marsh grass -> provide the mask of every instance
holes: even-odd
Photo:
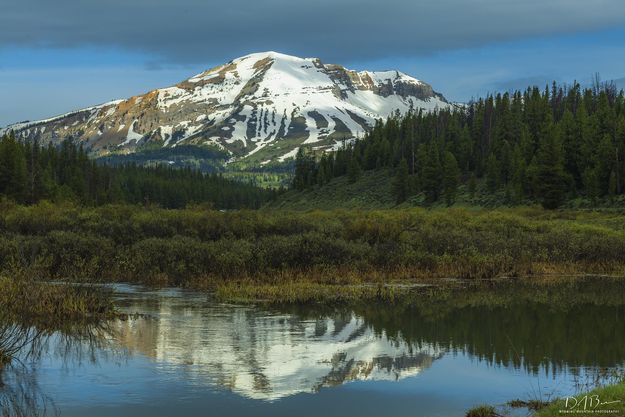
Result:
[[[569,400],[568,407],[565,398],[556,400],[533,415],[535,417],[553,417],[563,415],[563,410],[576,415],[582,416],[601,415],[605,414],[619,416],[625,415],[625,381],[621,381],[620,383],[599,387],[587,392],[573,396],[576,400]],[[576,402],[583,403],[584,399],[594,397],[602,404],[596,404],[596,400],[587,403],[586,409],[581,405],[572,410],[572,405]]]
[[[217,287],[215,295],[219,300],[235,302],[263,302],[276,304],[280,303],[289,304],[297,304],[318,302],[329,303],[339,303],[372,300],[387,301],[391,302],[400,298],[408,290],[390,285],[339,285],[326,284],[304,281],[289,281],[278,284],[267,284],[252,282],[226,282]]]
[[[466,413],[466,417],[500,417],[500,414],[497,413],[495,408],[491,406],[485,405],[481,405],[471,409]]]
[[[223,279],[216,277],[204,277],[189,284],[194,288],[209,291],[220,301],[235,302],[262,302],[270,304],[333,303],[364,301],[380,301],[397,303],[423,296],[441,301],[449,300],[478,304],[505,305],[515,301],[524,300],[565,305],[569,302],[595,302],[596,293],[580,291],[576,294],[577,288],[598,283],[625,285],[625,279],[619,275],[570,274],[575,268],[563,267],[560,273],[552,267],[548,271],[535,274],[476,279],[456,279],[452,276],[403,268],[393,271],[379,271],[359,272],[344,268],[303,271],[280,271],[273,275],[241,277],[237,279]],[[619,303],[618,294],[601,294],[607,304],[615,297],[614,303]],[[460,298],[458,292],[463,294]]]
[[[535,412],[545,408],[549,406],[552,402],[535,399],[533,400],[523,400],[518,399],[507,402],[508,405],[513,408],[526,408],[531,411]]]
[[[91,208],[42,203],[28,207],[8,205],[0,210],[0,272],[16,268],[27,269],[42,279],[90,282],[116,281],[217,290],[221,295],[260,296],[275,298],[280,292],[293,301],[299,297],[295,292],[300,289],[319,299],[324,294],[332,295],[331,286],[346,297],[369,296],[372,290],[358,286],[392,283],[410,284],[443,278],[480,279],[592,274],[625,276],[625,217],[622,210],[586,211],[546,211],[532,207],[490,210],[465,208],[433,209],[412,208],[389,210],[336,210],[303,212],[270,210],[221,212],[198,207],[179,210],[165,210],[152,207],[110,206]],[[258,285],[256,291],[244,287]],[[302,280],[318,285],[308,286]]]
[[[3,321],[11,321],[42,326],[61,326],[67,322],[98,320],[111,317],[114,311],[110,290],[93,286],[75,285],[60,283],[46,283],[22,276],[0,277],[0,304],[3,310],[1,314]]]

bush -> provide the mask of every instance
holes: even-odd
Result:
[[[46,278],[97,279],[119,279],[180,285],[208,276],[232,279],[240,279],[251,276],[266,279],[280,271],[310,271],[321,268],[393,275],[398,270],[402,277],[417,276],[475,278],[487,278],[503,275],[518,275],[543,270],[579,273],[587,272],[620,274],[625,272],[625,219],[610,213],[570,212],[547,212],[536,209],[522,209],[490,211],[404,209],[380,211],[351,211],[347,210],[302,212],[252,211],[220,212],[199,207],[181,210],[167,210],[134,206],[106,206],[92,209],[42,203],[27,208],[4,202],[0,215],[0,271],[28,267]]]

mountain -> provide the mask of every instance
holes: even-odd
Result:
[[[621,78],[619,79],[613,80],[618,90],[625,90],[625,78]]]
[[[95,156],[120,153],[131,153],[146,147],[173,147],[180,144],[193,145],[212,145],[226,151],[232,159],[264,164],[273,161],[281,161],[294,156],[302,143],[320,149],[329,149],[339,147],[344,140],[362,136],[378,118],[385,118],[395,111],[406,112],[409,108],[431,110],[452,105],[429,85],[398,71],[351,71],[339,65],[324,64],[318,58],[300,58],[273,52],[247,55],[206,71],[168,88],[157,89],[125,100],[118,100],[40,121],[18,123],[7,127],[4,131],[13,130],[20,139],[57,143],[69,138],[82,142]]]

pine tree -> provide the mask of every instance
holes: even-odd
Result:
[[[475,173],[471,173],[468,184],[468,190],[471,198],[472,200],[475,196],[476,191],[477,187],[477,179],[475,175]]]
[[[561,147],[556,136],[551,136],[543,139],[537,154],[537,176],[539,197],[544,208],[549,209],[556,209],[563,203],[566,191],[566,182]]]
[[[327,181],[327,177],[326,166],[325,164],[320,164],[317,171],[316,181],[316,185],[317,184],[321,186],[324,185]]]
[[[296,155],[295,166],[295,172],[293,182],[294,187],[298,190],[303,190],[309,186],[311,181],[310,180],[312,173],[311,171],[314,163],[311,159],[306,153],[303,147],[300,147]]]
[[[500,178],[501,176],[501,172],[499,163],[494,153],[491,153],[487,159],[486,170],[486,181],[488,189],[491,193],[496,191],[499,186],[501,182]]]
[[[348,169],[347,176],[348,174],[348,179],[350,183],[354,183],[360,178],[361,174],[361,169],[359,164],[355,156],[352,155],[352,156],[349,161]]]
[[[595,151],[594,164],[596,171],[600,195],[608,194],[610,176],[614,169],[614,163],[616,152],[616,150],[612,142],[611,136],[606,134],[603,137]]]
[[[573,178],[577,186],[582,185],[582,174],[580,167],[583,163],[582,161],[580,145],[581,135],[572,112],[567,109],[564,113],[560,123],[560,130],[562,135],[564,158],[564,165],[566,170]]]
[[[610,200],[613,201],[617,193],[617,187],[616,174],[614,170],[613,170],[610,175],[609,182],[608,193],[610,197]]]
[[[393,193],[396,199],[396,203],[399,204],[403,203],[408,198],[409,190],[409,171],[408,164],[406,158],[402,158],[397,169],[397,171],[393,181]]]
[[[528,188],[527,183],[526,164],[522,154],[520,146],[516,146],[513,152],[511,166],[512,177],[511,180],[511,188],[510,190],[512,202],[517,203],[522,201]]]
[[[435,202],[438,198],[440,194],[441,182],[441,167],[438,149],[434,143],[431,143],[428,147],[428,151],[424,163],[423,170],[422,187],[428,202]]]
[[[596,203],[599,197],[600,193],[600,189],[599,185],[598,176],[595,168],[588,167],[584,172],[583,176],[584,184],[585,189],[587,197],[591,200],[592,203]]]
[[[18,202],[22,202],[26,199],[27,193],[27,179],[28,175],[27,168],[27,163],[24,146],[18,143],[13,135],[9,135],[0,140],[0,193]]]
[[[451,152],[447,151],[444,156],[443,167],[443,195],[447,206],[453,205],[455,201],[459,178],[460,173],[456,159]]]

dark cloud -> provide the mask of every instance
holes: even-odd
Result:
[[[447,49],[472,47],[496,41],[512,40],[524,37],[593,30],[625,24],[625,8],[620,0],[383,0],[136,0],[0,0],[2,4],[0,18],[0,47],[111,47],[151,54],[154,62],[186,64],[220,60],[255,51],[272,49],[299,55],[319,56],[328,61],[345,62],[389,56],[412,56]]]

